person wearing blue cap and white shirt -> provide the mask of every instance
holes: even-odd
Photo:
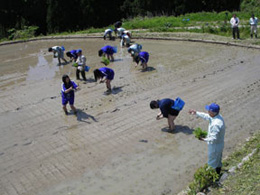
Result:
[[[81,73],[81,75],[84,81],[86,81],[85,72],[86,61],[86,57],[83,55],[82,54],[82,50],[80,49],[79,48],[76,52],[78,56],[77,60],[76,62],[78,66],[77,67],[76,73],[76,77],[79,81],[80,78],[79,73]]]
[[[205,109],[209,112],[207,113],[199,112],[193,109],[189,110],[189,113],[195,115],[195,114],[200,117],[204,119],[209,121],[208,132],[207,137],[205,138],[200,138],[201,141],[203,141],[207,142],[208,146],[208,165],[215,169],[218,174],[220,174],[221,169],[222,165],[222,154],[224,147],[225,126],[224,120],[222,116],[219,114],[220,108],[218,104],[214,103],[205,106]]]

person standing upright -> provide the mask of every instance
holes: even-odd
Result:
[[[230,21],[231,27],[232,29],[233,39],[236,39],[236,35],[237,35],[237,39],[241,40],[240,39],[239,32],[239,27],[238,29],[239,22],[240,22],[238,17],[236,17],[236,14],[233,14],[233,16]]]
[[[207,113],[199,112],[193,109],[189,110],[189,113],[193,115],[197,114],[196,115],[204,119],[209,121],[208,132],[207,137],[205,138],[200,138],[201,141],[203,141],[207,142],[208,146],[208,165],[215,169],[218,174],[220,174],[221,169],[222,165],[222,154],[224,147],[225,126],[224,120],[222,116],[219,114],[220,108],[218,104],[214,103],[205,106],[205,109],[209,112]]]
[[[250,33],[251,38],[253,38],[253,34],[255,34],[255,38],[257,38],[257,28],[258,18],[254,16],[254,15],[253,13],[249,21],[251,30]]]
[[[86,57],[83,55],[82,54],[82,50],[80,49],[79,48],[76,52],[78,56],[76,63],[77,63],[76,77],[78,81],[80,78],[79,73],[81,73],[81,75],[84,81],[86,81],[85,72],[86,61]]]

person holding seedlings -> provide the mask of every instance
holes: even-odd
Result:
[[[100,58],[102,56],[107,56],[107,57],[110,61],[114,61],[114,59],[113,55],[115,52],[113,47],[109,45],[107,45],[103,47],[99,50],[98,54]]]
[[[107,91],[105,92],[110,93],[112,92],[111,83],[111,82],[114,78],[114,71],[112,69],[105,67],[101,67],[103,68],[95,69],[94,71],[94,75],[96,83],[99,79],[100,84],[101,83],[105,82],[106,83]]]
[[[257,38],[257,28],[258,18],[254,16],[254,15],[253,13],[249,21],[251,28],[250,34],[251,38],[253,38],[253,34],[255,34],[255,38]]]
[[[220,108],[218,104],[214,103],[205,106],[205,109],[209,112],[207,113],[199,112],[193,109],[189,110],[189,114],[196,115],[204,119],[209,121],[208,131],[207,136],[206,138],[200,138],[201,141],[203,141],[207,142],[208,146],[208,165],[215,169],[218,174],[220,174],[222,165],[222,154],[224,146],[225,126],[224,120],[222,116],[219,114]]]
[[[70,61],[71,63],[73,59],[75,63],[78,57],[76,52],[78,51],[76,50],[72,50],[67,52],[66,53],[67,57],[71,58],[70,59]]]
[[[236,39],[236,33],[237,35],[237,39],[240,39],[238,26],[240,21],[239,20],[238,16],[237,18],[235,13],[234,15],[233,13],[233,16],[230,21],[231,27],[232,29],[233,39]]]
[[[48,49],[49,52],[53,52],[54,56],[54,58],[58,58],[59,65],[60,64],[61,64],[60,58],[61,59],[66,63],[67,63],[67,61],[64,57],[64,51],[62,47],[58,46],[54,46],[49,48]]]
[[[154,100],[150,102],[150,108],[153,109],[160,109],[160,111],[157,115],[156,119],[159,120],[163,118],[167,118],[168,120],[169,129],[172,131],[176,128],[175,127],[174,121],[179,114],[180,111],[172,108],[174,105],[174,100],[167,98],[159,100],[156,101]]]
[[[145,51],[140,52],[139,54],[134,57],[134,62],[136,62],[136,66],[138,65],[141,60],[141,65],[144,71],[145,70],[147,69],[147,65],[149,58],[149,53]]]
[[[82,50],[80,49],[79,48],[76,52],[78,57],[76,62],[77,66],[76,75],[77,80],[81,79],[80,78],[79,74],[81,73],[81,75],[84,81],[86,81],[85,72],[86,61],[86,57],[83,55],[82,54]]]
[[[61,86],[61,91],[62,101],[63,109],[66,115],[68,115],[68,112],[66,106],[69,101],[70,106],[74,113],[75,114],[77,113],[76,108],[74,106],[74,99],[75,95],[74,94],[74,90],[78,90],[79,88],[75,82],[70,80],[69,76],[67,75],[63,75],[62,80],[63,82]]]
[[[105,41],[108,35],[110,41],[111,40],[113,39],[112,34],[113,30],[111,29],[106,29],[104,34],[103,37]]]

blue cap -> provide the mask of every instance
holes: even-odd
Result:
[[[206,107],[204,108],[208,111],[209,111],[213,112],[218,113],[220,109],[219,105],[215,103],[213,103],[209,105],[204,106]]]
[[[83,52],[81,51],[83,50],[79,49],[75,51],[77,52],[75,53],[78,53]]]

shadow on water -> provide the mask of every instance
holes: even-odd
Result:
[[[150,72],[155,70],[157,70],[153,67],[148,66],[146,69],[139,69],[141,73],[142,72]]]
[[[153,67],[148,66],[146,70],[148,72],[150,72],[155,70],[157,70]]]
[[[86,79],[87,83],[92,83],[96,82],[94,78],[88,78]]]
[[[161,129],[163,132],[169,133],[173,134],[180,133],[180,132],[188,135],[191,134],[193,134],[194,129],[190,129],[188,126],[176,125],[175,128],[176,129],[172,131],[168,128],[170,127],[165,127]]]
[[[123,61],[123,59],[119,58],[121,59],[114,59],[114,61],[110,63],[121,61]]]
[[[125,86],[119,86],[117,87],[113,87],[112,92],[112,94],[117,94],[121,92],[122,92],[122,88]]]
[[[77,120],[81,122],[84,122],[89,124],[92,123],[86,120],[90,119],[95,122],[98,122],[95,118],[94,116],[88,114],[82,110],[80,109],[78,109],[77,112]]]
[[[57,66],[62,66],[70,64],[70,62],[68,61],[66,62],[62,62],[61,64],[57,63]]]

